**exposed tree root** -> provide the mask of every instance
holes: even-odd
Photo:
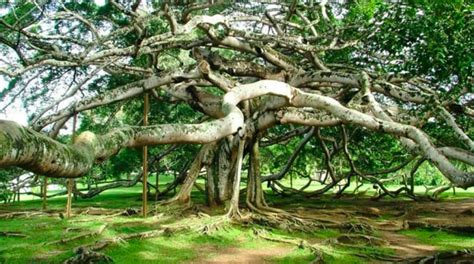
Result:
[[[408,229],[417,228],[429,228],[448,231],[449,232],[453,232],[471,234],[474,232],[474,226],[472,225],[451,225],[447,224],[445,225],[437,224],[433,224],[428,222],[422,221],[405,221],[406,225]]]
[[[108,256],[104,254],[97,252],[92,251],[87,249],[88,248],[79,247],[73,252],[77,255],[75,256],[70,258],[63,262],[65,264],[74,264],[95,263],[113,263],[113,259]]]
[[[232,203],[231,203],[229,208],[228,211],[224,217],[227,218],[231,220],[238,220],[243,219],[243,216],[240,211],[238,207],[239,206],[236,206]]]
[[[310,263],[325,263],[324,260],[326,257],[331,255],[333,251],[337,251],[336,249],[329,246],[322,246],[325,245],[329,245],[334,244],[353,247],[378,246],[382,246],[387,245],[387,242],[379,238],[371,236],[346,234],[341,236],[336,239],[332,239],[325,241],[320,244],[312,244],[305,240],[271,236],[264,230],[258,229],[254,229],[254,234],[260,238],[271,241],[291,244],[304,249],[308,249],[317,257]],[[396,261],[400,261],[403,259],[389,255],[368,252],[363,254],[356,254],[360,257],[392,262]]]
[[[52,214],[51,213],[38,211],[23,211],[21,212],[15,212],[0,214],[0,219],[9,219],[18,217],[22,217],[29,218],[35,216],[40,216],[44,215],[48,216]]]
[[[370,234],[374,233],[374,227],[369,224],[361,222],[345,222],[336,226],[332,226],[330,227],[335,227],[343,230],[347,230],[347,232],[351,233],[355,233]]]
[[[90,211],[86,210],[81,213],[75,214],[76,215],[89,215],[89,212],[93,212],[93,214],[91,214],[98,218],[95,219],[99,220],[98,219],[105,221],[109,220],[119,216],[132,216],[137,215],[139,211],[136,209],[132,208],[128,208],[124,210],[114,210]],[[89,217],[84,219],[78,219],[68,220],[69,223],[77,223],[86,222],[90,221]],[[98,212],[102,212],[105,214],[98,214]]]
[[[179,196],[178,195],[163,201],[157,204],[155,208],[156,212],[159,209],[170,210],[168,209],[173,210],[177,209],[180,211],[188,210],[188,209],[192,208],[193,204],[191,200],[190,199],[184,200]]]
[[[219,217],[214,221],[212,221],[203,225],[198,226],[195,230],[202,234],[207,235],[209,235],[215,232],[220,230],[225,229],[230,222],[228,218],[226,217]],[[211,216],[206,216],[209,217]]]
[[[83,248],[88,251],[98,251],[103,249],[111,245],[122,243],[128,240],[135,239],[143,239],[161,236],[167,233],[171,233],[177,231],[169,228],[160,229],[148,231],[123,235],[112,238],[97,241],[94,243],[80,246],[76,250]]]
[[[87,208],[75,210],[74,214],[76,215],[80,214],[81,215],[116,215],[123,212],[122,210],[112,209],[97,208],[93,207],[89,207]],[[127,209],[125,210],[130,210],[128,209]]]
[[[0,231],[0,237],[28,237],[28,236],[20,232],[14,232],[4,231]]]
[[[372,236],[357,234],[343,234],[333,240],[333,242],[339,244],[347,246],[354,246],[358,247],[363,246],[385,246],[389,244],[388,242],[379,238]]]
[[[83,229],[85,228],[77,227],[69,227],[65,229],[66,234],[67,233],[70,232],[77,232],[85,230]]]
[[[249,203],[247,204],[253,213],[250,218],[254,223],[265,226],[269,226],[290,231],[296,230],[306,232],[311,232],[319,228],[333,228],[342,230],[349,233],[354,233],[371,234],[374,232],[374,228],[370,223],[366,223],[358,220],[356,221],[339,221],[335,219],[330,219],[332,220],[325,219],[293,213],[287,212],[283,210],[269,207],[258,207]]]
[[[45,245],[62,244],[77,240],[89,237],[97,236],[103,233],[106,228],[107,228],[107,224],[103,224],[105,225],[100,226],[98,230],[93,232],[89,232],[77,235],[69,238],[65,238],[58,240],[46,243]]]
[[[107,209],[99,208],[90,207],[86,208],[80,208],[73,210],[74,215],[90,215],[99,216],[114,217],[120,215],[126,215],[126,212],[129,212],[129,210],[136,210],[134,209],[126,209],[125,211],[121,210],[113,209]],[[60,210],[47,210],[45,211],[20,211],[5,213],[0,213],[0,219],[10,219],[18,217],[28,218],[32,217],[43,216],[57,216],[64,211]]]
[[[311,232],[318,228],[324,227],[322,224],[309,221],[287,213],[288,214],[268,213],[264,214],[252,213],[245,219],[243,219],[243,222],[253,223],[258,225],[272,227],[284,230],[291,231],[296,231]]]
[[[170,202],[169,200],[164,203],[160,203],[156,204],[154,209],[149,212],[151,216],[152,215],[160,215],[162,214],[172,216],[181,216],[185,215],[186,212],[194,208],[195,208],[191,202],[187,203],[182,203],[175,201],[177,200]]]
[[[192,230],[197,231],[203,233],[211,231],[216,230],[226,223],[227,223],[226,218],[222,217],[217,217],[214,222],[208,223],[203,225],[202,223],[196,224],[177,225],[169,226],[163,226],[159,229],[117,236],[113,238],[103,239],[90,244],[83,245],[75,249],[83,248],[89,251],[98,251],[103,249],[111,245],[115,244],[119,244],[129,240],[136,239],[145,239],[152,238],[164,235],[170,235],[181,231],[188,230]]]
[[[406,263],[467,263],[471,263],[474,258],[474,250],[470,249],[464,249],[462,250],[440,252],[433,255],[416,258],[405,260]]]
[[[363,253],[354,253],[355,256],[367,259],[367,260],[372,261],[374,260],[383,261],[383,263],[406,263],[405,259],[400,257],[389,255],[383,253],[373,252],[365,252]]]

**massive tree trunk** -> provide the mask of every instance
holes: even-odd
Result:
[[[247,183],[247,191],[246,202],[250,207],[254,207],[259,208],[267,207],[265,200],[263,191],[262,186],[262,182],[260,172],[260,156],[258,140],[255,137],[251,143],[250,149],[251,147],[249,158],[249,165]]]
[[[219,146],[212,162],[208,167],[206,188],[207,192],[208,203],[212,206],[221,205],[230,200],[231,196],[236,162],[238,147],[233,141],[227,138],[223,138],[219,143]]]
[[[466,188],[474,185],[473,167],[474,163],[472,79],[467,52],[470,47],[464,31],[448,26],[442,34],[460,44],[453,48],[432,38],[433,34],[427,26],[438,7],[428,9],[410,4],[376,11],[370,22],[363,20],[359,6],[350,2],[333,9],[323,0],[319,9],[302,2],[243,3],[193,4],[164,1],[161,7],[144,2],[112,1],[113,12],[99,12],[96,6],[59,4],[55,1],[19,2],[10,4],[0,24],[0,52],[8,58],[0,61],[0,79],[5,76],[10,85],[0,92],[0,112],[18,99],[42,109],[31,109],[29,129],[13,122],[0,120],[0,168],[15,166],[50,177],[74,178],[86,175],[96,163],[108,159],[122,149],[173,143],[203,145],[196,156],[182,158],[188,160],[178,179],[166,189],[175,189],[179,183],[184,183],[172,201],[189,204],[196,179],[205,169],[207,198],[210,205],[229,205],[231,215],[238,215],[241,170],[248,165],[246,204],[253,211],[272,211],[265,203],[261,181],[266,181],[278,191],[309,196],[322,194],[347,179],[343,189],[349,185],[350,177],[355,176],[379,186],[385,194],[393,195],[376,175],[389,174],[411,164],[412,159],[425,160],[436,167],[455,186]],[[39,132],[50,128],[50,135],[56,135],[74,114],[96,116],[95,109],[118,104],[125,108],[143,93],[149,93],[162,103],[186,103],[196,114],[167,109],[171,115],[155,114],[158,125],[141,127],[123,126],[104,134],[83,132],[72,145],[61,143]],[[280,172],[263,178],[260,174],[259,138],[285,130],[284,124],[303,125],[287,136],[275,135],[282,140],[305,134]],[[389,134],[394,147],[387,151],[410,156],[396,159],[389,169],[356,159],[358,143],[373,150],[370,143],[382,134]],[[304,191],[314,180],[296,160],[301,155],[310,155],[306,144],[316,136],[322,152],[314,155],[325,160],[315,165],[325,167],[333,181],[314,191]],[[394,35],[390,25],[411,8],[423,11],[419,20],[404,24],[403,36]],[[309,182],[300,189],[287,188],[279,182],[292,168]],[[460,5],[444,23],[470,20],[466,5]],[[419,164],[415,164],[411,174],[411,186],[406,185],[406,193],[413,196],[413,177]],[[199,124],[182,124],[176,113],[188,120],[207,120]],[[346,9],[350,15],[341,20],[331,11]],[[116,182],[88,193],[94,195],[108,188],[125,185]],[[353,140],[346,134],[346,128],[364,135]],[[125,111],[126,119],[117,116],[118,125],[134,115]],[[333,166],[335,161],[344,160],[344,170]],[[341,127],[342,135],[326,136]],[[410,55],[400,60],[400,54],[410,50]],[[414,41],[392,44],[408,38]],[[426,65],[436,61],[442,65]],[[421,31],[425,37],[417,38]]]
[[[184,181],[181,188],[177,194],[170,200],[168,202],[176,201],[185,204],[190,203],[191,199],[191,195],[192,189],[203,167],[208,167],[213,159],[215,155],[216,143],[210,143],[205,145],[204,145],[194,159],[189,169],[187,176]]]

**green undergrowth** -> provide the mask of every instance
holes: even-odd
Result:
[[[430,245],[434,246],[438,248],[438,250],[445,251],[463,249],[467,248],[474,249],[474,234],[466,234],[454,233],[428,228],[417,228],[419,229],[406,230],[399,232],[402,234],[411,237],[417,241],[421,243]]]
[[[291,232],[254,225],[239,225],[226,222],[206,234],[196,229],[188,230],[154,238],[123,241],[108,247],[102,252],[111,257],[117,263],[194,263],[215,258],[226,252],[247,252],[251,254],[272,249],[276,254],[264,257],[267,263],[310,263],[316,256],[309,250],[286,243],[269,241],[255,235],[255,230],[263,229],[273,237],[291,239],[297,241],[303,240],[325,247],[325,263],[370,263],[367,259],[360,257],[361,254],[373,256],[394,254],[392,250],[381,247],[373,247],[357,246],[353,247],[331,246],[327,241],[341,235],[340,230],[322,229],[311,232]],[[20,232],[28,237],[10,237],[0,236],[0,263],[61,263],[66,259],[74,255],[73,249],[81,245],[92,243],[98,240],[107,239],[134,233],[158,229],[166,225],[212,226],[224,213],[223,209],[209,212],[210,217],[192,217],[180,214],[178,208],[167,208],[156,206],[150,201],[150,209],[156,209],[158,214],[144,219],[138,216],[123,216],[109,217],[101,215],[76,215],[71,219],[61,219],[58,212],[63,211],[66,203],[64,197],[48,199],[48,210],[58,210],[49,216],[18,217],[11,219],[0,219],[0,232]],[[73,209],[90,207],[112,209],[138,208],[141,206],[140,195],[141,185],[132,188],[109,190],[92,199],[84,200],[79,199],[73,202]],[[402,231],[402,234],[414,238],[422,244],[433,245],[443,250],[474,247],[474,238],[467,236],[427,229]],[[330,196],[308,199],[267,195],[268,201],[279,208],[298,209],[300,206],[312,210],[334,208],[353,204],[352,200],[334,200]],[[37,199],[0,206],[0,212],[21,211],[29,210],[35,212],[41,208],[41,200]],[[106,223],[107,227],[101,235],[50,245],[46,243],[97,230]],[[193,201],[199,205],[203,203],[204,195],[196,191],[193,195]]]

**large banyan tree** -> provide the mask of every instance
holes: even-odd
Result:
[[[102,7],[91,1],[20,1],[3,7],[4,13],[0,20],[1,73],[10,84],[2,93],[2,105],[7,105],[20,98],[30,111],[28,128],[12,121],[0,120],[0,168],[15,166],[37,174],[55,178],[76,178],[85,176],[98,164],[111,158],[123,149],[164,144],[197,144],[199,149],[184,166],[181,188],[174,201],[189,202],[192,187],[198,176],[205,172],[207,200],[214,205],[229,201],[233,210],[237,210],[241,180],[246,178],[246,202],[251,210],[267,209],[261,186],[265,181],[274,191],[312,196],[323,193],[338,185],[343,190],[354,178],[377,185],[383,193],[392,194],[379,178],[407,167],[411,169],[410,175],[402,175],[407,185],[398,191],[413,194],[414,173],[423,161],[430,162],[453,186],[466,188],[474,185],[474,150],[472,118],[474,114],[472,91],[473,41],[472,11],[464,1],[413,1],[409,5],[384,1],[264,1],[260,2],[246,1],[126,1],[108,0]],[[113,129],[80,132],[72,145],[54,139],[61,128],[76,115],[85,123],[91,115],[101,110],[117,121],[118,112],[134,109],[137,122],[113,121]],[[295,164],[297,156],[314,153],[297,165],[307,169],[301,176],[309,176],[308,186],[314,181],[315,169],[326,178],[317,190],[294,189],[280,182]],[[140,125],[141,108],[136,107],[145,93],[151,97],[151,125]],[[287,145],[287,160],[272,164],[278,158],[269,158],[267,149],[282,142]],[[187,114],[175,115],[177,108],[162,106],[177,103],[188,106]],[[168,111],[154,114],[154,108]],[[378,168],[371,163],[372,158],[379,163]],[[296,138],[298,143],[287,143]]]

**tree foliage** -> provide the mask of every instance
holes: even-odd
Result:
[[[109,1],[99,7],[92,1],[46,1],[33,4],[26,0],[4,5],[8,12],[0,19],[0,52],[6,59],[1,61],[0,73],[7,77],[10,85],[1,92],[2,104],[7,108],[11,102],[21,100],[30,111],[30,129],[24,129],[6,121],[0,140],[13,140],[15,144],[3,144],[0,153],[0,167],[14,166],[56,177],[79,177],[117,178],[139,171],[140,155],[138,147],[146,145],[160,145],[151,149],[151,157],[156,157],[155,172],[184,174],[176,183],[192,184],[203,169],[206,173],[208,197],[216,195],[218,202],[230,199],[231,185],[237,178],[239,159],[244,158],[243,168],[248,170],[246,181],[257,181],[247,186],[259,186],[260,180],[267,181],[274,191],[316,196],[337,184],[347,187],[354,178],[384,187],[384,180],[395,177],[400,184],[414,179],[420,162],[426,160],[454,185],[466,188],[474,184],[472,167],[474,163],[473,148],[473,33],[472,4],[467,1],[410,1],[399,3],[378,0],[350,1],[342,3],[286,2],[275,3],[227,2],[179,3],[164,1]],[[310,184],[316,171],[333,180],[319,191],[306,192],[289,188],[278,183],[286,174],[307,178]],[[80,120],[79,132],[84,132],[74,145],[59,145],[48,139],[37,140],[41,131],[53,136],[77,113]],[[144,92],[152,97],[149,127],[141,127]],[[168,149],[163,143],[203,143],[202,147],[186,144],[165,157],[159,156]],[[32,157],[31,150],[42,149],[48,154],[40,158]],[[407,195],[413,195],[413,187],[405,186]],[[421,181],[440,184],[440,179]]]

